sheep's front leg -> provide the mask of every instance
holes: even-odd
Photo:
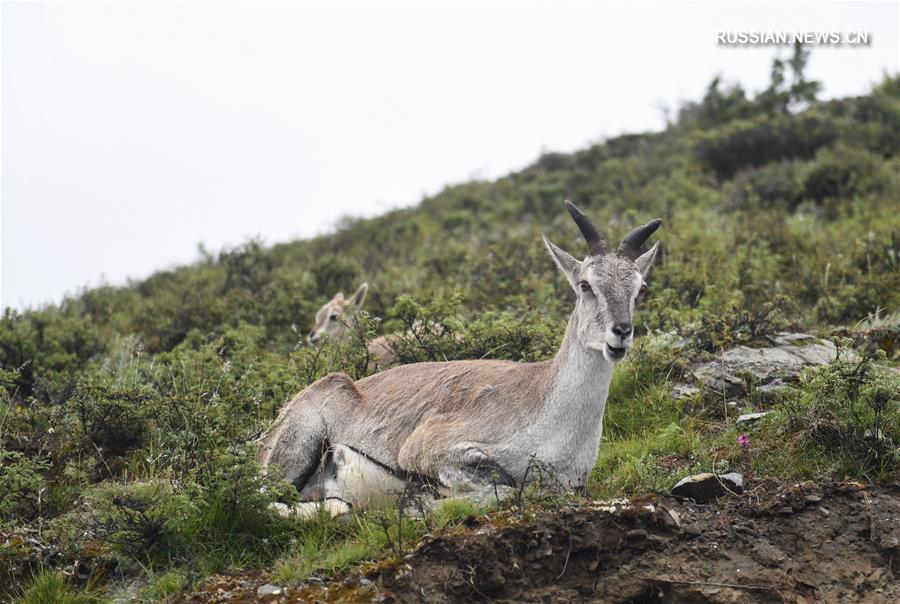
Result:
[[[309,520],[318,517],[323,510],[332,517],[339,516],[350,512],[352,507],[344,501],[339,499],[326,499],[322,501],[310,501],[297,503],[291,506],[278,502],[271,503],[268,508],[283,517],[304,520]]]
[[[458,497],[484,504],[490,503],[497,499],[502,499],[515,489],[516,481],[509,472],[475,445],[465,443],[456,446],[449,452],[437,476],[440,482],[442,494],[451,497]]]

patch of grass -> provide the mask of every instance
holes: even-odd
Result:
[[[673,477],[699,465],[698,455],[703,437],[699,420],[685,416],[680,403],[672,400],[669,394],[671,386],[668,378],[679,371],[675,356],[670,349],[656,344],[651,337],[639,342],[626,361],[616,368],[611,385],[604,423],[603,439],[598,460],[589,481],[589,493],[596,497],[616,497],[624,494],[668,489]]]
[[[671,351],[642,339],[636,345],[625,362],[616,367],[610,388],[604,422],[604,438],[614,441],[651,433],[678,420],[680,416],[680,405],[670,399],[668,377],[677,370],[674,366],[674,356]]]
[[[744,430],[751,438],[751,456],[755,475],[775,477],[792,480],[841,478],[840,474],[826,456],[814,448],[796,447],[792,435],[781,428],[784,419],[777,411],[752,427]]]
[[[431,518],[432,524],[438,528],[442,529],[460,522],[471,516],[479,515],[485,512],[484,508],[470,501],[462,499],[448,499],[441,504],[438,508],[433,511]]]
[[[878,307],[875,312],[871,313],[864,319],[848,330],[849,334],[855,341],[857,345],[871,352],[881,350],[885,353],[886,359],[896,366],[900,363],[900,310],[890,313]]]
[[[38,575],[17,601],[18,604],[92,604],[104,601],[88,592],[83,592],[72,589],[67,585],[64,577],[60,573],[47,570]]]
[[[605,442],[601,446],[600,455],[591,477],[589,491],[592,496],[602,498],[616,497],[624,495],[667,490],[682,476],[703,469],[713,458],[704,444],[704,434],[698,429],[695,421],[688,418],[679,423],[673,422],[649,434],[645,432],[638,435]]]
[[[294,537],[288,553],[275,563],[275,580],[288,585],[297,583],[314,572],[321,570],[332,572],[345,568],[350,562],[371,558],[380,548],[372,543],[371,532],[362,518],[356,515],[343,518],[333,518],[323,510],[317,517],[302,523]]]
[[[845,475],[863,477],[873,481],[888,480],[900,473],[900,455],[897,445],[900,440],[900,377],[895,373],[876,364],[885,360],[885,352],[866,350],[860,356],[848,350],[849,339],[840,343],[837,359],[817,371],[809,371],[802,377],[801,384],[780,406],[779,423],[773,432],[782,434],[791,445],[792,452],[821,459],[835,476]]]
[[[892,313],[885,311],[885,309],[879,307],[873,312],[868,315],[854,326],[854,330],[863,331],[870,329],[885,328],[896,328],[900,327],[900,311],[896,311]]]
[[[444,530],[457,524],[469,516],[483,513],[485,509],[468,501],[460,500],[447,500],[420,519],[403,518],[402,525],[397,521],[396,510],[388,508],[370,510],[345,517],[333,518],[323,511],[318,516],[303,523],[296,535],[289,553],[275,563],[275,580],[282,584],[293,585],[316,573],[333,574],[342,571],[351,565],[385,556],[397,542],[398,531],[402,531],[402,543],[411,544],[428,532]]]
[[[155,602],[164,601],[176,595],[187,586],[188,580],[186,576],[178,572],[165,572],[160,574],[156,574],[151,571],[148,572],[149,578],[149,583],[138,591],[137,600],[141,602]]]

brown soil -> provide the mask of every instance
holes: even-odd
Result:
[[[461,602],[492,600],[515,602],[716,602],[900,602],[900,584],[897,580],[900,554],[900,488],[864,489],[858,482],[823,486],[807,483],[799,485],[764,484],[725,503],[701,505],[660,495],[634,500],[611,511],[599,502],[536,510],[512,520],[499,521],[494,517],[469,518],[468,529],[453,534],[426,538],[411,554],[322,582],[308,583],[281,596],[281,601]],[[266,582],[258,577],[238,589],[227,589],[227,578],[211,582],[191,598],[201,602],[254,600],[257,585]]]

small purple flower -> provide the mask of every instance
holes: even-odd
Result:
[[[750,453],[750,438],[748,434],[743,434],[736,438],[737,445],[741,446],[745,478],[748,482],[752,477],[752,465]]]

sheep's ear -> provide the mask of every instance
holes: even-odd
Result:
[[[542,234],[543,241],[555,263],[569,282],[573,289],[576,289],[581,266],[581,262],[554,244]]]
[[[650,268],[656,257],[661,243],[658,240],[648,251],[636,258],[634,262],[635,266],[645,279],[648,276]]]
[[[368,289],[368,283],[363,283],[354,293],[351,298],[349,302],[358,308],[362,307],[366,297]]]

